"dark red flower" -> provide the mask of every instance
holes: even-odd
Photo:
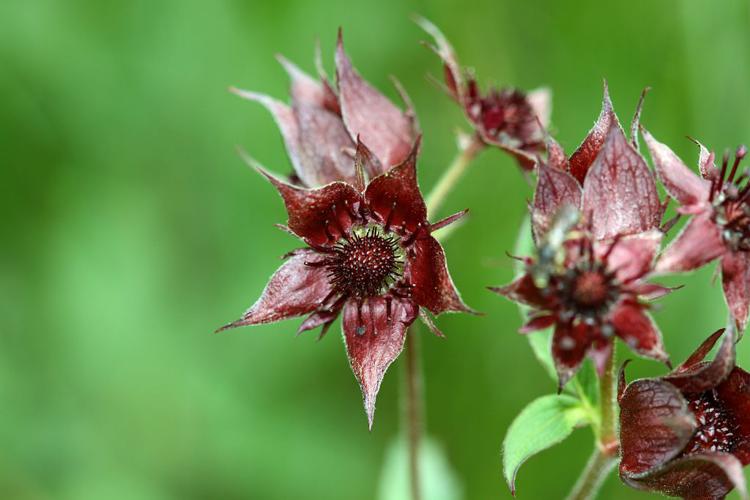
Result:
[[[539,165],[537,183],[532,206],[532,231],[536,242],[543,237],[556,214],[563,206],[572,205],[580,210],[595,239],[606,239],[639,233],[657,228],[662,218],[664,209],[659,199],[655,178],[638,150],[634,131],[629,142],[613,109],[605,82],[602,109],[594,126],[575,152],[568,159],[562,148],[553,139],[549,139],[547,161]],[[641,105],[640,103],[630,130],[637,130]]]
[[[353,161],[357,137],[373,151],[374,157],[367,174],[373,177],[404,161],[407,157],[417,134],[415,117],[405,93],[398,87],[409,108],[404,113],[362,78],[354,68],[344,50],[342,34],[339,30],[335,61],[338,91],[337,95],[322,70],[322,65],[318,62],[320,82],[314,79],[282,56],[277,57],[291,78],[291,106],[263,94],[232,88],[233,92],[244,98],[261,103],[272,113],[280,129],[295,172],[291,179],[297,184],[308,187],[318,187],[334,181],[354,182],[356,174]]]
[[[732,315],[742,331],[746,327],[750,302],[750,182],[747,174],[737,175],[740,162],[748,152],[744,146],[738,148],[733,163],[729,166],[729,157],[725,154],[720,171],[714,163],[714,155],[699,143],[700,151],[699,165],[702,178],[693,173],[675,154],[669,147],[659,142],[644,129],[643,134],[652,156],[656,171],[670,196],[680,203],[679,212],[693,216],[681,232],[664,252],[656,266],[659,272],[673,272],[688,271],[698,268],[717,258],[721,261],[722,279],[725,299]]]
[[[551,111],[551,91],[547,88],[541,88],[527,93],[515,88],[490,88],[484,95],[480,90],[475,78],[461,66],[453,48],[438,28],[426,19],[417,17],[416,21],[434,39],[436,46],[429,46],[442,59],[444,66],[445,90],[461,107],[482,141],[486,144],[496,146],[515,157],[523,169],[530,170],[535,166],[537,156],[545,150],[545,130],[549,122]]]
[[[644,281],[651,272],[654,258],[659,251],[662,235],[659,226],[663,213],[653,174],[638,151],[636,143],[628,141],[614,112],[605,83],[602,110],[596,123],[574,154],[568,159],[559,144],[549,138],[547,161],[539,164],[537,185],[531,209],[532,233],[538,249],[536,258],[527,260],[527,272],[510,285],[493,290],[531,308],[529,321],[520,330],[525,333],[554,326],[552,352],[562,387],[576,371],[587,354],[592,357],[600,371],[611,351],[613,337],[618,336],[640,355],[667,362],[659,331],[647,313],[648,306],[642,299],[654,299],[668,292],[667,288]],[[632,127],[637,128],[640,104]]]
[[[747,499],[745,483],[742,467],[750,462],[750,374],[735,366],[735,340],[734,325],[730,325],[714,360],[710,362],[702,361],[722,334],[723,330],[714,333],[681,365],[668,376],[637,380],[626,386],[623,367],[618,394],[620,408],[620,441],[621,451],[620,476],[625,483],[635,488],[691,499],[722,499],[735,487]]]
[[[552,353],[558,374],[560,389],[573,376],[586,356],[590,355],[600,372],[611,352],[614,336],[620,337],[635,352],[640,355],[662,361],[669,360],[662,344],[661,334],[647,312],[649,307],[645,300],[658,298],[668,292],[667,288],[643,280],[651,270],[653,260],[658,250],[662,235],[657,229],[644,233],[618,238],[610,242],[596,241],[588,234],[576,231],[565,237],[559,247],[542,246],[536,259],[526,259],[526,273],[509,285],[492,290],[530,308],[528,322],[520,329],[520,333],[529,333],[553,326]]]
[[[284,200],[288,214],[288,230],[303,240],[309,246],[290,253],[286,261],[271,278],[259,300],[238,320],[220,329],[273,322],[307,314],[299,332],[322,326],[322,336],[343,309],[342,330],[351,367],[362,389],[369,425],[372,425],[376,397],[385,371],[402,350],[407,328],[416,318],[421,307],[436,315],[448,311],[471,311],[460,298],[447,269],[443,248],[430,233],[459,218],[458,214],[435,224],[428,223],[425,205],[417,184],[416,163],[419,143],[417,139],[410,153],[402,163],[375,177],[365,187],[364,174],[379,169],[374,156],[360,141],[353,161],[358,166],[354,184],[336,181],[319,188],[308,189],[292,185],[259,168],[260,172],[276,187]]]

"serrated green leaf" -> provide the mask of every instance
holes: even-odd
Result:
[[[532,456],[561,442],[571,434],[574,428],[587,422],[589,414],[575,397],[564,395],[549,395],[538,398],[525,407],[510,425],[503,444],[503,468],[504,476],[512,492],[515,492],[515,479],[519,469],[524,462]]]
[[[420,480],[422,497],[426,500],[461,500],[463,496],[460,484],[440,446],[433,439],[423,437],[420,448]],[[408,454],[407,444],[405,438],[400,438],[391,443],[386,453],[380,479],[377,498],[381,500],[411,500]]]

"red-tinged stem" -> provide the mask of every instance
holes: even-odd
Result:
[[[409,467],[411,500],[421,500],[420,467],[419,461],[422,430],[422,375],[419,360],[419,342],[418,333],[415,329],[411,329],[407,332],[406,341],[406,420],[408,428]]]
[[[600,379],[600,415],[601,419],[594,450],[587,464],[569,495],[567,500],[590,500],[595,498],[607,476],[617,462],[619,442],[617,436],[617,409],[615,396],[616,392],[615,387],[616,380],[614,370],[614,349],[606,361],[604,372]]]
[[[484,147],[482,140],[475,134],[467,144],[460,145],[457,155],[427,197],[426,202],[428,213],[431,217],[435,216],[447,196],[467,170],[472,161]]]

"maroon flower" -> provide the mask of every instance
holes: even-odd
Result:
[[[563,206],[570,205],[579,208],[595,239],[606,239],[648,231],[658,227],[662,218],[664,208],[659,199],[655,179],[637,148],[634,131],[637,130],[642,100],[637,109],[631,128],[631,142],[627,140],[612,105],[607,86],[605,82],[602,109],[594,126],[578,148],[568,159],[560,145],[549,138],[547,162],[539,165],[537,183],[532,208],[532,230],[535,241],[540,240],[546,232],[555,216]]]
[[[322,65],[318,62],[320,81],[315,80],[282,56],[277,57],[291,78],[291,106],[263,94],[232,88],[233,92],[244,98],[261,103],[272,113],[280,129],[295,172],[292,178],[294,183],[308,187],[318,187],[334,181],[354,182],[356,174],[353,161],[357,136],[372,150],[377,160],[367,166],[373,170],[366,172],[372,178],[393,166],[401,163],[407,158],[417,134],[415,117],[410,105],[405,114],[362,78],[353,67],[344,50],[342,34],[339,30],[335,61],[338,90],[337,96],[322,69]],[[409,103],[405,93],[398,87],[403,98]]]
[[[493,290],[513,300],[531,307],[529,322],[520,329],[524,333],[554,326],[552,349],[561,387],[572,377],[587,354],[592,357],[600,371],[611,351],[613,337],[618,336],[640,355],[667,362],[659,331],[646,312],[648,306],[641,299],[654,299],[668,292],[667,288],[646,282],[661,243],[662,233],[659,228],[664,208],[659,200],[654,176],[633,143],[628,142],[615,114],[605,84],[602,110],[596,123],[576,152],[568,159],[560,146],[550,138],[547,162],[539,165],[536,191],[531,209],[532,232],[539,251],[536,259],[527,259],[527,272],[510,285]]]
[[[626,342],[631,349],[640,355],[662,361],[668,361],[658,328],[647,313],[648,305],[644,300],[655,299],[667,293],[668,289],[645,281],[644,277],[649,273],[662,236],[660,231],[654,230],[644,233],[618,238],[610,242],[594,241],[589,234],[577,234],[565,240],[555,255],[550,255],[553,249],[544,246],[536,259],[526,259],[527,271],[510,285],[492,290],[530,308],[528,322],[520,329],[520,333],[529,333],[553,326],[552,353],[558,374],[560,389],[573,376],[586,356],[591,356],[601,374],[612,349],[613,338],[617,336]]]
[[[722,279],[725,299],[732,315],[742,331],[746,327],[750,302],[750,183],[746,174],[738,175],[738,166],[747,153],[745,146],[739,147],[730,169],[728,154],[724,156],[720,171],[714,163],[714,155],[701,145],[699,164],[702,178],[693,173],[672,151],[669,147],[659,142],[644,129],[644,137],[652,155],[657,173],[670,196],[680,203],[679,212],[693,216],[682,231],[664,252],[657,265],[657,271],[664,272],[691,271],[719,257],[721,263]]]
[[[545,150],[545,129],[548,125],[551,112],[551,93],[549,89],[542,88],[526,93],[514,88],[490,88],[487,93],[482,94],[474,77],[460,65],[453,48],[439,29],[426,19],[418,17],[416,21],[424,30],[434,38],[436,46],[429,46],[442,60],[444,65],[445,90],[461,107],[481,140],[486,144],[496,146],[514,156],[524,170],[530,170],[534,167],[537,155]]]
[[[284,182],[262,169],[259,170],[278,190],[284,200],[289,217],[287,229],[307,243],[308,247],[291,252],[286,261],[271,278],[259,300],[238,320],[220,329],[273,322],[302,315],[308,315],[300,327],[300,332],[322,326],[322,336],[343,309],[342,329],[350,364],[361,387],[370,428],[372,424],[376,397],[385,371],[401,352],[407,328],[416,319],[421,306],[436,315],[448,311],[471,311],[460,299],[447,269],[443,249],[430,233],[458,219],[463,213],[457,214],[435,224],[427,222],[426,208],[417,184],[416,163],[419,142],[419,138],[403,163],[375,177],[365,187],[364,174],[382,169],[373,155],[360,141],[354,159],[358,173],[353,184],[336,181],[319,188],[307,189]],[[422,311],[423,318],[429,322],[429,317]]]
[[[735,340],[734,325],[730,325],[714,360],[710,362],[702,361],[724,331],[715,332],[677,369],[665,377],[636,380],[625,387],[624,368],[621,372],[618,398],[620,405],[620,437],[621,449],[620,476],[625,483],[635,488],[660,492],[667,495],[693,499],[722,499],[735,487],[747,499],[745,483],[742,467],[750,462],[750,374],[735,366]]]

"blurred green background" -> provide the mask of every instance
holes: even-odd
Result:
[[[750,140],[750,10],[745,0],[638,0],[623,2],[537,0],[325,2],[3,0],[0,4],[0,199],[2,234],[0,249],[0,499],[364,499],[389,496],[379,483],[386,452],[398,433],[401,359],[384,379],[373,432],[368,432],[359,394],[335,328],[320,344],[313,334],[295,338],[296,321],[212,335],[214,328],[236,318],[257,297],[282,254],[298,244],[272,225],[285,219],[282,203],[270,185],[242,165],[234,150],[240,144],[278,173],[291,169],[276,128],[266,111],[227,93],[229,84],[285,97],[288,79],[272,56],[281,52],[311,72],[315,37],[331,57],[337,26],[343,26],[349,54],[364,76],[393,98],[388,76],[397,75],[413,97],[425,135],[419,180],[427,192],[454,154],[454,129],[465,125],[461,112],[423,77],[440,71],[436,58],[417,43],[426,37],[408,18],[415,11],[435,21],[453,41],[464,63],[476,67],[480,81],[554,89],[553,130],[571,153],[599,113],[602,77],[608,77],[615,107],[628,123],[642,87],[651,85],[642,122],[692,165],[698,151],[684,136],[689,133],[718,150]],[[513,268],[503,252],[511,249],[531,191],[509,157],[487,150],[448,201],[443,214],[469,206],[472,216],[445,245],[451,271],[468,304],[487,313],[484,317],[450,316],[438,320],[448,339],[423,334],[428,429],[444,452],[466,499],[510,498],[500,472],[500,444],[511,419],[532,398],[555,391],[555,385],[535,362],[525,339],[514,332],[520,321],[514,306],[483,289],[510,280]],[[670,281],[689,285],[665,300],[656,315],[674,360],[681,360],[726,317],[719,284],[711,284],[712,268]],[[565,443],[532,459],[519,473],[519,499],[560,498],[569,490],[591,449],[591,432],[580,429]],[[647,498],[622,486],[613,475],[602,494],[602,499]],[[661,366],[641,359],[632,365],[631,376],[662,373]],[[750,361],[748,341],[740,345],[740,363]]]

